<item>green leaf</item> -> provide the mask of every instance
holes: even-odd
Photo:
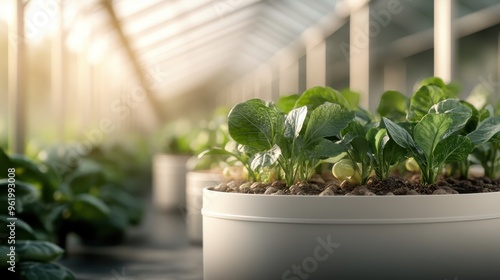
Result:
[[[344,97],[348,104],[350,109],[353,110],[359,109],[358,108],[359,102],[361,94],[357,92],[352,91],[349,89],[343,89],[341,93],[343,97]]]
[[[334,143],[332,141],[325,139],[320,139],[313,149],[312,157],[319,159],[324,159],[338,156],[339,155],[346,151],[346,147],[342,145]]]
[[[20,155],[11,155],[11,161],[12,167],[16,167],[16,180],[23,181],[30,183],[42,184],[44,188],[51,188],[49,179],[47,174],[41,171],[38,164],[32,160],[24,156]]]
[[[426,114],[422,120],[414,127],[414,140],[416,144],[420,147],[427,158],[432,158],[435,148],[440,141],[444,139],[444,135],[448,132],[453,123],[453,122],[449,115],[443,114]]]
[[[474,145],[468,138],[461,135],[456,135],[447,138],[437,144],[435,151],[435,164],[439,165],[443,163],[450,163],[460,161],[467,159],[468,155],[471,154],[474,149]]]
[[[428,159],[432,158],[436,145],[450,135],[464,127],[471,115],[471,110],[465,106],[457,99],[447,99],[431,107],[428,114],[423,117],[415,126],[413,132],[415,142],[422,150]]]
[[[382,117],[383,121],[386,127],[387,131],[391,138],[392,139],[400,146],[411,151],[415,151],[418,149],[417,145],[411,136],[405,129],[386,118]]]
[[[444,138],[453,133],[461,129],[465,126],[472,115],[471,109],[464,105],[463,105],[461,101],[457,99],[446,99],[432,106],[429,110],[429,114],[444,114],[449,115],[450,119],[452,120],[452,124],[447,132],[443,137]]]
[[[1,147],[0,150],[0,169],[2,173],[0,173],[0,178],[4,178],[7,176],[7,172],[8,168],[12,168],[15,167],[11,165],[11,162],[9,157]]]
[[[198,158],[201,158],[205,156],[214,155],[235,156],[234,155],[234,154],[222,148],[212,148],[201,152],[198,156]]]
[[[496,134],[500,132],[500,116],[495,116],[487,118],[478,125],[477,129],[467,135],[467,136],[471,141],[474,145],[479,145],[484,143],[488,141]]]
[[[15,224],[15,236],[16,240],[35,240],[36,238],[35,234],[31,226],[19,218],[16,220],[8,220],[9,216],[0,215],[0,239],[6,239],[10,236],[11,230],[8,226]]]
[[[89,194],[80,194],[75,197],[71,205],[72,215],[72,219],[90,220],[94,220],[98,219],[107,218],[110,213],[108,206],[100,199],[96,197]]]
[[[24,262],[19,264],[20,274],[20,280],[29,280],[33,279],[42,280],[72,280],[76,279],[72,272],[67,268],[63,266],[53,263]]]
[[[406,117],[407,101],[407,97],[400,92],[396,91],[387,91],[382,94],[379,105],[377,111],[380,115],[380,116],[388,118],[392,120],[402,120]]]
[[[80,194],[89,193],[93,187],[97,187],[105,182],[104,178],[103,169],[83,170],[78,168],[75,172],[71,173],[66,179],[64,183],[68,185],[71,193],[76,194]]]
[[[343,144],[350,144],[351,148],[350,153],[354,160],[355,161],[363,164],[364,165],[368,164],[369,160],[368,155],[370,151],[370,144],[367,139],[368,127],[361,125],[358,121],[353,121],[341,132],[345,134],[342,140]]]
[[[351,154],[354,160],[355,161],[364,165],[362,166],[368,165],[370,161],[369,154],[370,150],[369,147],[370,145],[368,141],[365,137],[366,136],[358,136],[354,138],[350,142],[352,147],[351,152]]]
[[[389,137],[385,128],[373,127],[374,128],[370,128],[366,134],[366,138],[368,141],[370,145],[370,149],[373,153],[377,155],[381,155],[383,147],[383,142],[389,140]]]
[[[44,241],[21,240],[16,242],[16,252],[22,262],[31,261],[43,262],[47,262],[56,261],[63,253],[65,251],[58,246],[50,242]]]
[[[471,116],[462,130],[461,134],[466,134],[471,132],[475,130],[477,127],[480,120],[480,114],[478,110],[471,104],[465,101],[460,100],[461,104],[465,106],[471,110]]]
[[[39,196],[39,192],[37,188],[30,184],[23,182],[19,181],[15,181],[13,190],[14,190],[13,194],[15,195],[16,201],[16,212],[21,213],[23,210],[24,206],[33,203],[37,201]],[[8,179],[0,179],[0,190],[1,188],[0,195],[2,197],[8,197],[8,186],[9,184]]]
[[[443,89],[447,87],[443,80],[441,78],[437,77],[429,77],[422,80],[421,85],[421,86],[432,85],[436,86]]]
[[[313,110],[326,102],[337,104],[344,108],[349,109],[349,104],[339,91],[333,89],[329,87],[322,87],[318,86],[309,89],[304,92],[297,101],[295,105],[295,108],[301,107],[306,105],[311,113]]]
[[[365,137],[366,134],[365,127],[358,122],[357,121],[353,121],[348,124],[348,125],[343,131],[342,129],[342,134],[344,134],[344,138],[343,142],[348,143],[354,138],[360,136]]]
[[[397,144],[394,140],[390,138],[388,134],[387,129],[383,128],[373,128],[368,131],[367,136],[368,141],[370,144],[372,153],[374,156],[371,163],[378,177],[382,179],[386,178],[388,176],[389,168],[393,165],[404,159],[407,153],[408,153],[406,149]]]
[[[288,114],[294,107],[297,100],[299,99],[300,95],[298,94],[291,94],[293,95],[284,96],[280,97],[276,103],[276,107],[280,110],[286,114]]]
[[[403,160],[405,155],[406,155],[406,150],[397,144],[392,139],[388,139],[383,146],[383,153],[384,159],[389,165],[393,165]]]
[[[274,138],[281,130],[283,123],[283,115],[275,108],[258,99],[253,99],[237,104],[230,112],[228,118],[228,127],[231,137],[237,142],[243,145],[253,147],[261,151],[270,149],[274,144]]]
[[[281,153],[280,147],[276,145],[274,145],[270,150],[258,153],[255,155],[251,163],[251,166],[252,170],[260,170],[265,167],[269,167],[274,165],[277,161]]]
[[[302,107],[294,109],[288,113],[288,114],[285,119],[285,125],[284,136],[290,140],[293,140],[298,137],[304,123],[305,119],[307,115],[307,108],[306,106],[302,106]]]
[[[431,107],[441,101],[446,99],[446,95],[442,88],[432,85],[424,85],[414,93],[410,100],[409,110],[408,112],[407,119],[412,122],[416,122],[423,118],[424,115],[426,115]]]
[[[354,113],[343,108],[340,105],[331,103],[325,103],[316,108],[311,114],[310,119],[307,125],[304,137],[304,139],[306,146],[319,138],[335,136],[339,135],[342,130],[347,127],[354,117]]]
[[[359,122],[366,124],[371,123],[375,120],[374,119],[373,115],[369,111],[362,108],[358,108],[355,112],[355,119]]]
[[[479,120],[480,122],[491,116],[495,116],[494,109],[491,104],[489,104],[484,107],[484,108],[479,111]]]

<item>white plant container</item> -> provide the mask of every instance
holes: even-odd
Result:
[[[223,181],[223,176],[219,173],[215,173],[208,171],[188,171],[186,177],[186,219],[188,236],[191,242],[196,243],[202,243],[202,217],[201,213],[202,205],[202,197],[203,189],[207,187],[214,187]]]
[[[186,187],[186,177],[187,169],[186,165],[190,156],[184,155],[156,154],[153,158],[152,174],[153,180],[152,200],[155,208],[159,210],[170,211],[181,210],[185,205],[186,201],[185,199],[186,195],[185,191]]]
[[[452,279],[500,279],[500,193],[462,194],[456,195],[385,196],[280,196],[215,192],[204,188],[203,207],[204,280],[307,279],[433,279],[439,280]]]

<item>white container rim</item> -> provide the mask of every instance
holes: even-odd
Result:
[[[376,196],[301,196],[248,194],[217,192],[204,187],[202,215],[208,217],[220,219],[245,221],[302,224],[413,224],[474,221],[500,219],[500,192],[488,193],[441,195]]]

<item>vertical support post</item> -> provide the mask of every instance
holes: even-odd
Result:
[[[65,114],[66,116],[65,107],[66,100],[65,93],[66,70],[65,61],[65,54],[64,43],[65,37],[63,19],[63,0],[61,0],[56,3],[59,13],[56,14],[56,21],[55,25],[56,31],[52,43],[52,49],[51,58],[52,56],[51,69],[52,107],[54,114],[54,123],[56,126],[56,136],[59,141],[63,141],[65,133]]]
[[[323,37],[318,43],[311,46],[307,46],[306,51],[306,88],[310,88],[316,86],[326,86],[326,43]]]
[[[453,20],[454,0],[440,0],[438,1],[434,1],[434,20],[435,24],[434,29],[434,75],[442,78],[445,82],[449,82],[453,79],[455,43],[455,36],[452,22]]]
[[[367,3],[351,13],[350,26],[350,46],[349,50],[350,66],[350,88],[361,93],[360,102],[360,106],[364,108],[369,108],[369,71],[370,65],[369,61],[370,41],[369,35],[364,32],[369,29],[369,4]]]
[[[25,67],[25,47],[24,24],[24,0],[17,0],[14,5],[15,15],[15,19],[10,27],[11,41],[9,45],[9,53],[8,57],[9,63],[9,112],[9,134],[8,145],[11,152],[18,154],[24,154],[25,150],[26,134],[26,113],[25,108],[26,104],[25,87],[26,72]]]

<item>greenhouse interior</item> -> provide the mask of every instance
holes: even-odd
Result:
[[[0,225],[0,279],[226,280],[317,279],[500,279],[500,165],[500,2],[491,0],[115,0],[0,0]]]

